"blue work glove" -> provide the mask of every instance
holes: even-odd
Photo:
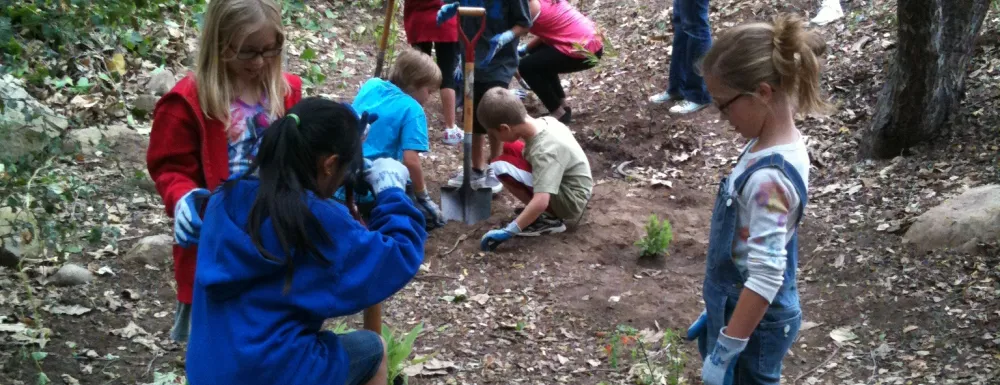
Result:
[[[704,333],[707,326],[707,312],[703,311],[697,319],[692,324],[689,328],[686,335],[686,341],[695,341]]]
[[[187,248],[197,244],[199,239],[202,221],[199,211],[201,201],[212,194],[207,190],[200,188],[196,188],[185,194],[176,204],[174,214],[174,232],[175,242],[182,247]]]
[[[725,334],[726,329],[724,326],[720,331],[715,345],[708,357],[703,362],[702,376],[704,385],[717,385],[732,384],[732,368],[735,358],[747,347],[748,339],[736,339]],[[730,377],[727,383],[727,376]]]
[[[512,238],[521,232],[521,229],[515,220],[502,229],[497,229],[489,231],[482,237],[480,246],[482,251],[493,251],[502,243]]]
[[[376,196],[385,190],[392,188],[404,189],[409,178],[409,173],[405,166],[400,162],[390,158],[379,158],[372,162],[369,167],[367,160],[365,163],[364,179],[371,187]]]
[[[527,49],[527,44],[522,44],[518,46],[517,51],[518,57],[522,58],[528,54]]]
[[[445,225],[444,217],[439,207],[432,199],[426,191],[414,193],[415,200],[427,215],[426,220],[428,229],[435,229]]]
[[[439,27],[447,21],[456,16],[458,12],[459,4],[458,2],[446,4],[439,9],[436,20]]]
[[[501,34],[495,36],[489,41],[490,45],[489,51],[484,59],[481,61],[480,66],[484,67],[489,65],[499,50],[515,39],[514,31],[508,30]]]

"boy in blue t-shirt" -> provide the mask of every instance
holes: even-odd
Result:
[[[379,116],[371,125],[363,145],[363,154],[366,159],[391,158],[403,163],[409,171],[410,179],[408,192],[424,213],[428,230],[444,225],[443,216],[437,204],[432,200],[427,191],[419,154],[429,150],[427,120],[423,106],[440,87],[442,79],[440,70],[431,57],[419,51],[407,48],[397,57],[388,81],[377,78],[370,79],[360,89],[352,105],[356,111],[365,111]],[[357,202],[360,210],[366,217],[374,200],[370,195],[358,196]]]

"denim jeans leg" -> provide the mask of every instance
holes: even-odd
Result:
[[[683,26],[682,19],[684,11],[684,3],[692,0],[674,0],[673,7],[672,23],[674,31],[669,71],[668,87],[667,92],[671,95],[675,95],[684,96],[682,92],[682,87],[686,82],[686,77],[688,70],[685,66],[685,60],[684,60],[688,37],[683,31]]]
[[[682,16],[682,28],[686,38],[686,45],[683,59],[687,70],[682,87],[682,92],[686,100],[701,104],[709,103],[711,99],[706,87],[704,80],[696,69],[697,64],[707,52],[711,46],[711,30],[709,24],[709,0],[679,0],[686,2]]]

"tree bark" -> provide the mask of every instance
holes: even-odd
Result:
[[[880,92],[871,126],[866,132],[862,144],[861,155],[873,158],[889,158],[900,155],[902,151],[914,145],[934,138],[959,107],[964,90],[965,75],[975,47],[975,42],[989,8],[990,0],[899,0],[897,9],[898,43],[887,81]]]

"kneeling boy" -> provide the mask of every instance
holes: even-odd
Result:
[[[411,179],[407,186],[407,192],[425,215],[427,230],[433,229],[444,225],[444,219],[439,207],[428,194],[419,154],[429,151],[427,119],[423,107],[440,87],[442,80],[441,72],[430,56],[408,47],[397,57],[388,81],[377,78],[370,79],[360,89],[352,105],[355,110],[378,115],[378,119],[372,123],[363,145],[363,154],[366,159],[391,158],[401,162],[408,170]],[[357,198],[358,207],[364,217],[368,216],[375,199],[370,193]],[[338,191],[337,198],[343,200],[342,191]]]
[[[534,236],[565,231],[565,221],[576,222],[581,219],[592,193],[593,183],[590,166],[585,154],[568,127],[551,117],[531,118],[520,100],[506,88],[492,88],[485,94],[476,114],[481,124],[489,130],[490,134],[504,142],[503,153],[490,165],[506,189],[526,205],[517,218],[504,228],[490,231],[481,239],[481,248],[485,251],[492,251],[501,243],[515,236]]]

